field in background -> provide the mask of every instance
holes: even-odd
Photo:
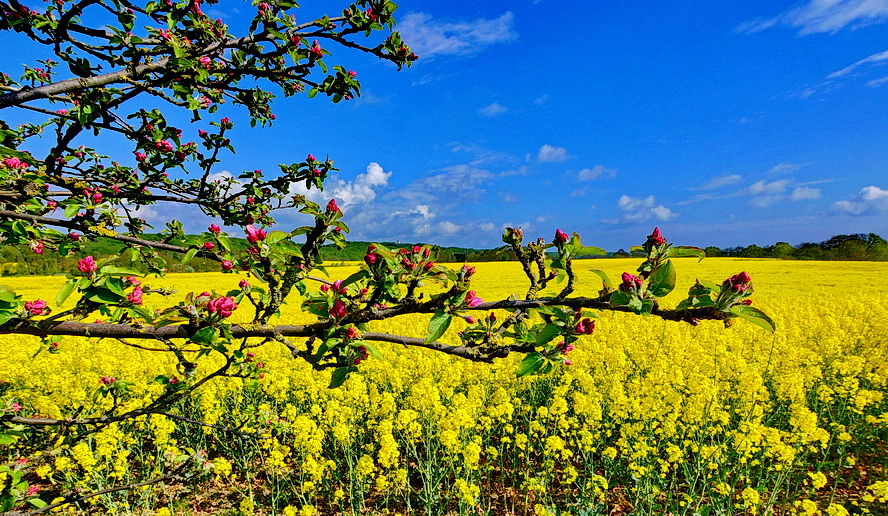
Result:
[[[148,479],[182,455],[205,453],[205,476],[189,487],[152,488],[94,498],[96,513],[251,514],[556,514],[736,514],[768,512],[807,514],[878,511],[888,499],[885,438],[888,434],[888,264],[875,262],[808,262],[724,258],[676,261],[678,287],[661,304],[674,307],[696,278],[717,281],[746,269],[755,283],[754,305],[771,315],[779,327],[775,335],[742,321],[728,329],[709,321],[696,327],[624,314],[601,314],[594,335],[583,338],[571,355],[573,365],[546,377],[515,378],[518,356],[489,365],[475,364],[427,351],[380,345],[385,360],[369,359],[340,389],[328,390],[329,372],[316,372],[289,357],[284,347],[268,345],[255,351],[269,372],[255,385],[235,378],[214,382],[177,410],[181,416],[264,434],[258,442],[155,416],[130,423],[112,425],[75,446],[34,465],[32,476],[51,500],[52,494],[75,487],[91,490]],[[98,412],[106,401],[94,396],[103,375],[134,382],[132,406],[163,389],[152,380],[160,373],[177,374],[165,354],[131,348],[110,340],[66,339],[59,354],[38,353],[39,339],[0,335],[0,379],[13,384],[4,397],[24,404],[23,413],[63,417],[83,406],[82,416]],[[485,301],[524,293],[526,285],[517,262],[479,263],[473,286]],[[230,290],[243,276],[203,273],[144,280],[153,286],[177,286],[179,293]],[[601,286],[591,267],[605,269],[615,281],[622,271],[634,271],[638,259],[576,261],[581,283],[577,295],[593,295]],[[27,299],[53,300],[64,277],[27,277],[0,279]],[[377,325],[375,331],[425,336],[427,317],[408,316]],[[280,323],[310,322],[293,298]],[[344,278],[357,268],[331,267],[331,279]],[[17,459],[15,446],[0,448],[7,461]],[[246,304],[233,317],[234,321],[250,319]],[[443,341],[456,343],[457,324]]]

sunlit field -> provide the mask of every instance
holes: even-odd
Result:
[[[709,320],[697,326],[620,313],[601,313],[592,336],[583,337],[571,355],[572,364],[549,375],[516,378],[517,355],[490,365],[472,363],[429,351],[379,343],[384,359],[368,359],[339,389],[328,389],[330,371],[314,371],[276,343],[253,350],[268,372],[257,382],[231,378],[213,381],[175,412],[186,418],[262,435],[258,440],[158,416],[111,425],[72,446],[28,463],[29,474],[46,502],[75,487],[85,492],[146,480],[174,467],[181,456],[205,455],[204,474],[179,485],[157,485],[97,497],[70,512],[105,514],[280,514],[291,515],[364,514],[702,514],[884,514],[888,497],[888,399],[888,262],[810,262],[716,258],[675,260],[679,286],[660,302],[668,309],[683,299],[696,278],[718,281],[745,269],[755,282],[754,306],[766,311],[778,325],[776,334],[740,320],[730,328]],[[36,337],[0,336],[0,379],[11,384],[0,400],[0,408],[18,401],[22,415],[66,416],[98,414],[109,400],[96,395],[103,375],[132,382],[131,408],[164,390],[153,378],[177,373],[171,356],[109,340],[66,338],[55,353],[49,353]],[[478,263],[473,286],[484,301],[525,294],[526,285],[518,263]],[[144,283],[178,288],[174,301],[189,291],[227,292],[245,276],[222,274],[175,274]],[[577,294],[594,296],[602,286],[592,267],[604,269],[614,279],[638,266],[637,258],[574,262],[581,282]],[[26,299],[53,300],[65,277],[19,277],[0,280]],[[373,326],[376,331],[423,337],[428,317],[409,316]],[[312,321],[293,296],[279,323],[298,324]],[[0,446],[5,463],[16,460],[26,442]],[[328,268],[331,279],[347,277],[358,265]],[[246,322],[251,315],[245,302],[232,319]],[[163,298],[145,295],[146,306],[163,306]],[[456,323],[442,341],[458,344]],[[51,430],[42,438],[48,447],[55,436]]]

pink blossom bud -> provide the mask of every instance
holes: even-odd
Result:
[[[221,228],[217,225],[214,223],[209,226],[209,231],[214,234],[218,234],[221,232]]]
[[[233,269],[234,265],[231,261],[227,260],[223,260],[221,263],[222,269],[225,271],[229,271]]]
[[[655,245],[660,245],[666,242],[666,239],[662,237],[659,228],[655,226],[655,228],[651,235],[648,236],[648,239]]]
[[[556,229],[555,237],[554,242],[557,244],[562,244],[566,243],[569,239],[569,236],[565,233],[560,230],[561,229]]]
[[[211,313],[217,313],[224,318],[230,317],[235,309],[236,310],[238,306],[233,297],[226,297],[217,298],[210,301],[207,306],[207,310]]]
[[[79,234],[75,232],[70,232],[68,235],[69,238],[74,241],[79,241],[81,237],[80,234]]]
[[[97,265],[94,260],[93,256],[88,256],[78,261],[78,268],[83,274],[88,274],[97,270]]]
[[[244,290],[249,289],[251,285],[250,284],[246,279],[241,279],[238,285],[239,287],[240,288]]]
[[[466,293],[466,296],[464,302],[466,306],[470,308],[474,308],[483,303],[483,301],[480,297],[476,296],[474,290],[471,290]]]
[[[203,244],[203,248],[208,251],[213,251],[215,247],[215,244],[212,242],[206,242]]]
[[[312,162],[316,161],[314,156],[311,153],[307,155],[306,161],[308,162]]]
[[[330,316],[339,319],[344,319],[347,315],[344,303],[340,300],[337,300],[334,304],[330,311]]]
[[[24,306],[26,311],[28,311],[32,315],[43,315],[45,308],[48,312],[45,301],[39,299],[30,302],[26,302]]]
[[[331,199],[328,204],[326,208],[326,211],[331,213],[335,213],[341,211],[336,202],[335,199]]]
[[[135,305],[141,305],[143,301],[142,296],[143,296],[143,292],[141,288],[137,286],[133,290],[126,298]]]

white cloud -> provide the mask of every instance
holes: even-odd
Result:
[[[768,171],[768,175],[778,175],[790,173],[797,171],[802,166],[798,164],[794,164],[790,162],[783,162],[773,167]]]
[[[749,202],[753,205],[759,207],[765,207],[775,203],[783,199],[783,194],[789,185],[789,180],[778,180],[769,182],[764,180],[761,180],[748,187],[747,191],[754,196]]]
[[[410,86],[417,86],[429,84],[433,82],[437,82],[442,80],[445,78],[444,75],[440,75],[434,76],[436,75],[424,74],[418,81],[414,81]]]
[[[392,172],[384,172],[383,168],[376,162],[371,162],[366,168],[366,172],[355,177],[353,181],[347,182],[338,178],[327,182],[326,195],[331,196],[337,200],[344,211],[355,205],[370,203],[376,198],[376,187],[387,186]]]
[[[542,162],[560,162],[566,160],[568,156],[566,148],[553,146],[545,143],[539,150],[537,158],[537,161]]]
[[[854,63],[841,70],[832,73],[827,76],[827,78],[834,78],[846,75],[850,73],[861,66],[872,63],[875,63],[888,60],[888,51],[884,51],[869,56]]]
[[[597,165],[592,168],[584,168],[578,172],[577,177],[580,181],[590,181],[602,177],[614,177],[618,171],[614,169],[609,169],[601,165]]]
[[[715,177],[706,183],[697,187],[689,188],[692,190],[709,190],[716,189],[738,183],[742,180],[742,176],[735,174],[728,174],[716,177]]]
[[[433,21],[431,16],[421,12],[408,14],[399,20],[398,29],[403,39],[420,58],[428,58],[438,55],[471,55],[490,45],[512,41],[517,38],[517,33],[513,30],[514,16],[510,11],[494,19],[480,19],[450,23]]]
[[[433,204],[437,203],[456,204],[480,198],[485,191],[480,187],[494,177],[493,173],[465,164],[461,164],[439,169],[437,174],[421,178],[391,195],[410,201],[414,201],[425,204]]]
[[[483,116],[492,117],[502,114],[506,113],[510,110],[508,108],[502,105],[497,102],[494,102],[478,110],[478,113]]]
[[[878,79],[874,79],[867,82],[866,85],[870,87],[878,87],[888,82],[888,76]]]
[[[540,97],[534,100],[533,103],[540,106],[545,104],[549,98],[549,94],[545,94]]]
[[[454,234],[460,231],[462,227],[453,223],[449,221],[440,222],[439,226],[440,230],[445,234],[450,235]]]
[[[802,200],[810,200],[819,199],[821,196],[821,190],[818,188],[800,187],[796,187],[793,191],[791,195],[791,199],[795,201]]]
[[[737,28],[737,32],[753,33],[777,26],[789,26],[799,29],[799,35],[807,35],[817,33],[833,33],[849,26],[853,29],[868,25],[885,21],[888,17],[888,1],[884,0],[809,0],[809,1],[776,17],[770,19],[745,22]]]
[[[864,215],[879,211],[888,210],[888,190],[872,185],[863,188],[854,199],[849,201],[845,200],[833,203],[834,210],[853,215]]]
[[[748,191],[754,195],[770,195],[780,193],[786,190],[789,180],[778,180],[770,182],[763,180],[761,180],[749,186]]]
[[[634,198],[627,195],[622,195],[617,204],[619,209],[624,212],[623,220],[627,222],[642,222],[655,218],[662,221],[667,221],[674,218],[678,215],[661,204],[657,205],[654,195],[643,198]]]

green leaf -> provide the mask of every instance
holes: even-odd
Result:
[[[745,320],[772,332],[772,333],[776,331],[776,325],[773,320],[762,311],[752,307],[744,305],[735,305],[730,308],[731,313]]]
[[[16,302],[17,297],[14,291],[9,287],[4,286],[0,286],[0,300],[5,302],[12,303]]]
[[[100,287],[92,287],[84,292],[84,297],[90,301],[105,304],[115,304],[123,301],[123,296],[120,295],[106,288]]]
[[[219,243],[225,250],[230,252],[231,250],[231,246],[230,241],[227,236],[222,235],[218,235],[217,234],[216,239]]]
[[[211,345],[215,342],[218,337],[218,329],[212,326],[208,326],[197,331],[191,338],[192,341],[198,344],[203,345]]]
[[[15,316],[15,313],[10,311],[0,311],[0,325],[3,325]]]
[[[39,498],[32,498],[28,500],[30,504],[39,509],[47,506],[49,504],[48,503]]]
[[[446,313],[439,309],[435,313],[430,320],[429,325],[429,333],[425,339],[425,343],[431,343],[435,341],[444,334],[449,327],[453,318],[452,314]]]
[[[670,260],[666,260],[652,272],[648,279],[648,291],[657,297],[661,297],[667,295],[675,288],[676,280],[676,273],[673,265]]]
[[[265,242],[269,245],[273,244],[286,239],[289,237],[289,234],[285,232],[276,230],[271,232],[267,235]]]
[[[555,324],[550,323],[545,326],[539,333],[535,341],[535,345],[539,346],[544,345],[555,338],[563,333],[563,328]]]
[[[330,389],[336,388],[342,385],[346,381],[348,373],[353,372],[358,370],[355,366],[348,366],[336,368],[333,372],[331,376],[331,381],[329,385]]]
[[[607,274],[603,271],[599,269],[591,269],[591,273],[592,272],[599,276],[602,280],[604,284],[607,289],[611,289],[612,285],[610,280]]]
[[[630,304],[630,297],[628,293],[618,290],[612,293],[609,300],[610,304],[616,306],[625,306]]]
[[[62,288],[56,296],[56,306],[61,306],[74,290],[79,282],[76,278],[71,278],[62,285]]]
[[[360,344],[364,346],[372,356],[378,359],[383,359],[383,355],[381,353],[374,345],[367,341],[360,341]]]
[[[180,263],[184,264],[188,263],[197,253],[199,249],[197,248],[190,248],[185,255]]]
[[[633,246],[630,248],[630,252],[636,254],[647,255],[646,250],[645,252],[644,247],[640,246]]]
[[[125,277],[134,276],[141,277],[142,273],[137,270],[132,268],[113,266],[104,266],[99,271],[100,275],[114,276],[127,276]]]
[[[341,285],[344,288],[362,279],[366,278],[370,276],[369,272],[365,271],[366,270],[362,270],[354,274],[353,274],[344,280]]]
[[[531,352],[523,359],[518,368],[517,373],[517,377],[522,377],[537,372],[543,365],[546,361],[545,357],[540,352]]]
[[[700,262],[705,256],[704,250],[696,247],[690,246],[678,246],[669,248],[668,253],[670,257],[698,257]]]

